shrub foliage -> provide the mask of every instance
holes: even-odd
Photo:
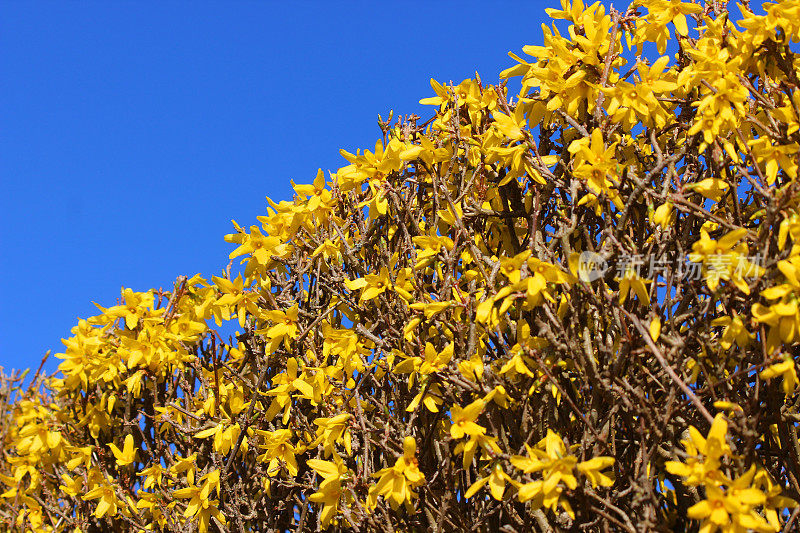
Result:
[[[208,279],[180,277],[172,290],[124,291],[119,302],[74,326],[56,375],[38,373],[28,388],[17,374],[4,378],[0,399],[0,519],[7,530],[253,531],[329,529],[420,531],[480,530],[485,531],[776,531],[798,527],[800,460],[797,362],[800,328],[799,62],[792,43],[800,42],[800,1],[767,2],[756,14],[743,5],[735,23],[723,3],[641,0],[624,11],[564,0],[561,9],[550,9],[542,46],[524,46],[526,57],[500,75],[514,84],[486,85],[477,75],[456,85],[433,82],[432,119],[379,120],[382,136],[372,152],[342,153],[349,165],[295,188],[294,201],[273,202],[257,224],[226,236],[244,267]],[[226,338],[213,328],[237,320],[238,334]]]

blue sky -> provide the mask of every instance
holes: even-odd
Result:
[[[222,237],[232,231],[231,218],[246,226],[266,211],[265,195],[277,200],[291,198],[290,182],[311,183],[319,167],[330,171],[346,164],[337,151],[375,146],[378,112],[432,114],[417,101],[433,94],[428,79],[458,82],[478,71],[486,82],[496,82],[499,71],[513,64],[506,52],[541,42],[545,8],[558,2],[273,3],[269,2],[1,2],[0,26],[0,202],[0,365],[6,369],[36,367],[47,349],[59,352],[77,318],[97,314],[92,302],[114,305],[123,286],[139,290],[170,286],[178,275],[217,274],[227,263],[231,246]],[[46,369],[54,371],[59,360],[51,359]]]

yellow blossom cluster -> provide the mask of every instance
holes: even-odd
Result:
[[[704,490],[705,498],[688,509],[687,516],[701,521],[700,531],[711,532],[718,530],[731,533],[749,531],[770,532],[780,530],[779,511],[788,506],[797,505],[792,501],[780,495],[780,490],[766,471],[753,465],[742,475],[732,480],[725,472],[729,467],[724,460],[736,458],[727,442],[728,425],[723,416],[718,414],[715,418],[706,438],[692,425],[689,429],[689,438],[683,441],[687,457],[684,461],[669,461],[665,464],[667,471],[681,477],[684,484],[690,487],[701,486]]]
[[[760,16],[743,4],[738,18],[721,2],[638,0],[623,11],[578,0],[562,0],[539,45],[525,47],[495,85],[476,77],[455,84],[431,80],[430,121],[414,115],[379,120],[381,135],[372,149],[340,152],[347,164],[333,172],[319,171],[310,184],[293,184],[294,199],[272,202],[249,228],[235,223],[230,258],[240,263],[212,277],[180,277],[171,290],[123,291],[119,301],[73,327],[54,375],[39,372],[25,387],[19,374],[0,378],[0,525],[8,531],[302,531],[306,530],[495,531],[787,531],[798,527],[800,402],[796,365],[800,352],[800,58],[800,1],[766,2]]]

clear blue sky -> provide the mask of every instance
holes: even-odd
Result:
[[[433,94],[428,79],[461,81],[478,70],[485,81],[496,82],[499,71],[513,64],[506,52],[540,42],[544,7],[556,7],[557,2],[270,3],[266,2],[1,2],[0,9],[0,291],[0,365],[6,369],[36,367],[47,348],[59,353],[77,318],[97,314],[92,302],[114,305],[123,285],[138,290],[170,286],[178,274],[217,274],[227,263],[231,246],[223,241],[233,219],[246,226],[266,211],[265,195],[277,200],[291,198],[290,180],[310,184],[318,168],[333,170],[345,164],[337,150],[372,147],[379,134],[376,114],[415,112],[427,118],[432,112],[416,102]],[[47,370],[54,370],[59,360],[51,359]]]

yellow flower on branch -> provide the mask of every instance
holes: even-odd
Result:
[[[742,228],[728,232],[718,240],[711,239],[706,229],[701,229],[701,239],[693,244],[693,252],[687,257],[693,262],[702,264],[702,271],[708,286],[712,291],[716,291],[720,280],[731,280],[737,288],[746,294],[750,294],[750,289],[744,277],[757,277],[762,275],[764,271],[763,267],[752,262],[747,258],[748,248],[746,243],[740,241],[747,233],[746,229]]]
[[[646,280],[640,277],[634,268],[627,268],[623,278],[616,278],[619,283],[619,300],[620,304],[624,304],[629,294],[634,293],[643,305],[649,305],[650,301],[649,292],[646,285],[652,283],[652,280]]]
[[[574,469],[577,463],[577,458],[567,453],[563,440],[554,432],[548,429],[547,434],[533,449],[527,445],[528,457],[515,455],[510,458],[512,465],[526,474],[537,473],[541,472],[541,479],[519,485],[518,498],[521,503],[532,500],[532,505],[536,508],[546,507],[554,512],[559,504],[570,516],[574,517],[574,513],[568,501],[562,497],[565,486],[571,489],[577,488],[577,480],[574,474]]]
[[[291,342],[297,335],[298,328],[297,324],[299,320],[299,306],[296,304],[284,311],[278,310],[262,311],[260,314],[261,318],[272,323],[272,325],[258,330],[256,332],[265,334],[269,341],[270,350],[275,351],[282,341],[287,350],[289,350]]]
[[[781,342],[791,346],[800,339],[800,255],[794,254],[788,259],[779,261],[777,266],[784,279],[783,283],[764,289],[760,295],[773,302],[767,306],[756,302],[751,308],[753,316],[758,322],[768,325],[767,346],[768,351],[773,352],[779,349]]]
[[[361,290],[359,302],[368,301],[378,296],[388,290],[391,290],[393,286],[386,267],[382,267],[378,274],[369,274],[364,277],[351,280],[345,280],[345,285],[350,291]]]
[[[261,462],[268,463],[267,470],[267,475],[271,477],[276,475],[280,471],[283,465],[290,476],[296,476],[298,472],[298,465],[295,456],[298,451],[295,446],[291,443],[292,431],[289,429],[281,429],[274,431],[255,430],[255,433],[264,438],[264,443],[257,445],[265,451],[255,459]]]
[[[612,143],[609,147],[605,146],[601,129],[596,127],[592,132],[590,137],[584,137],[574,141],[570,144],[568,149],[570,153],[574,154],[574,175],[586,183],[586,188],[595,195],[604,195],[621,211],[624,207],[618,193],[617,188],[619,181],[618,167],[619,163],[615,155],[617,143]]]
[[[675,461],[667,461],[665,465],[668,472],[682,476],[686,484],[694,486],[706,483],[719,484],[725,479],[723,474],[719,470],[720,458],[730,454],[731,450],[727,442],[727,435],[728,425],[722,413],[716,415],[706,439],[694,426],[689,426],[689,439],[682,441],[688,456],[685,462]]]
[[[706,198],[718,202],[730,187],[730,186],[725,180],[718,178],[707,178],[696,183],[687,186],[686,188],[699,193]],[[706,127],[710,128],[713,126],[706,123]]]
[[[454,450],[454,454],[463,453],[462,463],[465,469],[471,465],[477,451],[481,450],[480,460],[490,460],[503,452],[497,443],[497,438],[488,436],[482,433],[478,433],[470,436],[469,440],[459,442]]]
[[[349,472],[346,466],[340,462],[333,462],[313,459],[306,462],[309,466],[315,470],[323,479],[317,492],[310,495],[309,499],[311,502],[323,504],[323,509],[320,515],[320,522],[323,528],[327,528],[334,518],[338,511],[343,492],[341,482],[349,476]]]
[[[603,456],[599,456],[586,461],[582,462],[577,465],[578,471],[588,478],[593,487],[603,486],[601,487],[611,487],[614,483],[614,479],[613,472],[601,472],[614,465],[616,460],[612,457]]]
[[[733,316],[725,316],[714,319],[711,324],[715,326],[724,326],[723,332],[719,342],[721,347],[726,350],[731,349],[734,342],[740,347],[747,347],[754,338],[752,334],[748,332],[741,317],[733,311]]]
[[[106,482],[101,482],[80,498],[84,501],[99,500],[95,509],[94,517],[101,518],[107,515],[112,517],[117,515],[119,507],[122,502],[117,497],[116,492],[113,486]]]
[[[312,185],[301,185],[293,184],[294,191],[302,197],[307,197],[307,202],[306,206],[309,212],[325,215],[335,202],[330,191],[326,187],[325,178],[323,170],[319,169]]]
[[[237,423],[230,425],[225,422],[222,422],[210,428],[200,431],[194,435],[195,438],[204,439],[213,436],[214,440],[213,446],[215,451],[221,454],[227,454],[230,450],[237,440],[241,431],[239,424]]]
[[[412,489],[423,484],[425,480],[424,474],[419,471],[416,455],[416,443],[413,437],[407,436],[403,441],[403,455],[397,459],[394,466],[385,468],[374,474],[373,477],[379,478],[378,482],[370,487],[366,505],[373,510],[377,504],[377,497],[382,496],[388,501],[393,509],[397,509],[401,504],[405,505],[409,512],[413,511],[412,500],[418,496]]]
[[[208,532],[212,517],[219,521],[223,526],[227,523],[224,515],[218,508],[218,500],[210,498],[210,484],[204,484],[203,487],[191,486],[173,491],[173,497],[180,499],[188,499],[189,501],[184,512],[184,517],[197,520],[197,530],[203,533]]]
[[[784,392],[787,396],[793,394],[799,383],[794,360],[787,353],[781,362],[770,365],[759,374],[762,379],[768,380],[780,376],[783,381],[782,387]]]
[[[113,443],[109,444],[109,446],[114,455],[119,466],[124,466],[130,464],[136,460],[136,450],[134,447],[134,437],[129,433],[124,440],[123,450],[121,450]]]
[[[762,506],[766,500],[766,496],[758,489],[750,486],[756,469],[752,467],[749,472],[733,482],[725,489],[711,485],[705,487],[706,493],[706,499],[699,502],[688,509],[687,514],[689,518],[702,521],[700,531],[709,532],[719,529],[724,533],[735,533],[747,531],[755,531],[768,533],[777,531],[765,519],[756,513],[755,508]]]
[[[469,499],[483,487],[488,483],[492,497],[497,500],[502,501],[506,486],[506,481],[513,482],[512,478],[506,474],[499,463],[496,463],[489,476],[479,479],[471,485],[464,495],[465,498]]]
[[[343,444],[348,454],[352,454],[352,444],[351,433],[349,427],[352,419],[352,415],[348,413],[342,413],[329,418],[318,418],[314,420],[314,424],[318,426],[317,432],[317,438],[323,443],[325,455],[329,456],[335,453],[335,444]]]
[[[466,435],[472,436],[486,433],[486,428],[475,423],[486,403],[483,399],[478,399],[463,408],[457,405],[453,405],[450,413],[452,421],[450,428],[450,434],[453,439],[459,439]]]

